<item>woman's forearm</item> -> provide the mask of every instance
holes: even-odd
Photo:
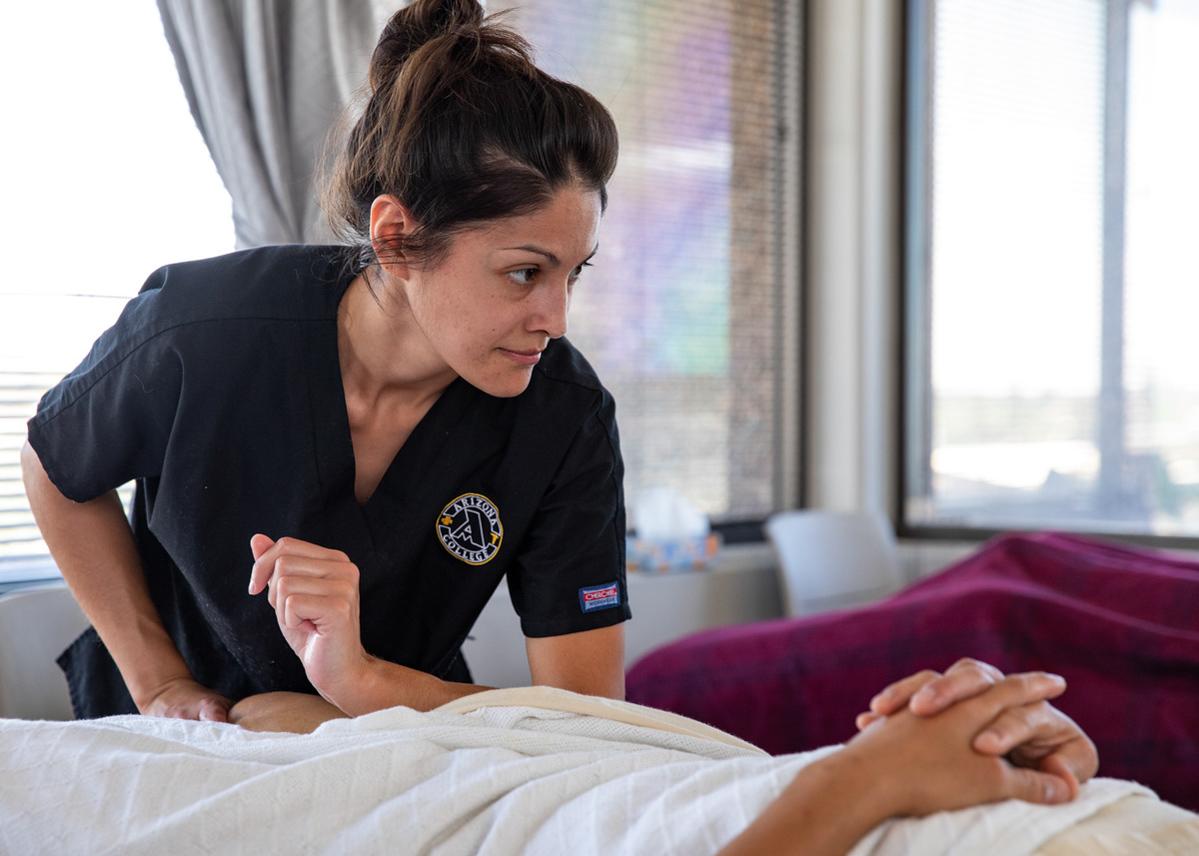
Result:
[[[802,856],[839,856],[846,853],[872,828],[895,813],[887,791],[888,783],[882,780],[857,753],[842,749],[805,767],[781,795],[736,838],[720,851],[719,856],[749,856],[763,853]]]
[[[141,563],[131,530],[115,490],[88,502],[77,503],[63,496],[48,478],[35,452],[27,443],[21,454],[23,479],[35,520],[65,581],[111,654],[136,704],[141,708],[166,682],[191,674],[167,632],[148,594]]]
[[[426,673],[377,658],[371,658],[364,670],[352,679],[337,687],[319,688],[323,696],[348,715],[356,716],[399,705],[422,711],[428,711],[461,697],[491,689],[486,686],[445,681]]]

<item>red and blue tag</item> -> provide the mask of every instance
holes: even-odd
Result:
[[[598,610],[620,606],[620,593],[619,580],[596,586],[579,588],[579,600],[582,612],[586,613]]]

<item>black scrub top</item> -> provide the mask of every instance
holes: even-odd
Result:
[[[45,395],[28,425],[30,441],[52,482],[68,498],[83,503],[136,478],[131,524],[153,604],[196,680],[233,699],[276,690],[315,692],[281,634],[266,595],[248,596],[251,535],[291,536],[345,552],[360,570],[362,643],[375,656],[452,680],[470,679],[458,649],[504,575],[525,636],[545,637],[609,626],[631,618],[625,583],[623,476],[613,401],[581,354],[565,338],[549,343],[525,393],[509,399],[490,397],[459,378],[447,388],[404,443],[369,502],[360,507],[354,495],[355,468],[337,347],[337,305],[356,272],[345,247],[296,245],[258,248],[156,270],[78,367]],[[77,717],[137,712],[114,663],[91,627],[60,656]]]

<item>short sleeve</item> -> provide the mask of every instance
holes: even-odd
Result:
[[[626,589],[625,558],[625,512],[623,498],[623,469],[612,399],[605,391],[601,405],[580,427],[538,508],[508,578],[509,589],[526,637],[554,636],[613,625],[631,618]]]
[[[159,292],[146,290],[127,304],[115,325],[101,335],[81,364],[41,397],[36,414],[27,422],[28,437],[48,476],[62,494],[77,502],[89,501],[136,478],[151,477],[160,474],[177,407],[181,385],[180,361],[163,332],[154,305]]]

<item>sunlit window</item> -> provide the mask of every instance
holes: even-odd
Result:
[[[906,521],[913,526],[964,528],[1050,527],[1138,534],[1199,536],[1199,341],[1191,329],[1199,311],[1199,116],[1194,92],[1199,73],[1199,0],[939,0],[911,4],[911,69],[907,328]]]
[[[149,273],[163,263],[229,252],[234,246],[231,203],[190,114],[154,3],[71,3],[69,13],[50,3],[19,3],[6,6],[0,34],[0,85],[9,118],[0,147],[0,179],[5,189],[3,225],[7,269],[0,283],[0,559],[42,555],[47,551],[29,512],[20,478],[18,454],[25,437],[25,425],[42,393],[81,360],[96,337],[114,322],[125,301],[135,295]]]

